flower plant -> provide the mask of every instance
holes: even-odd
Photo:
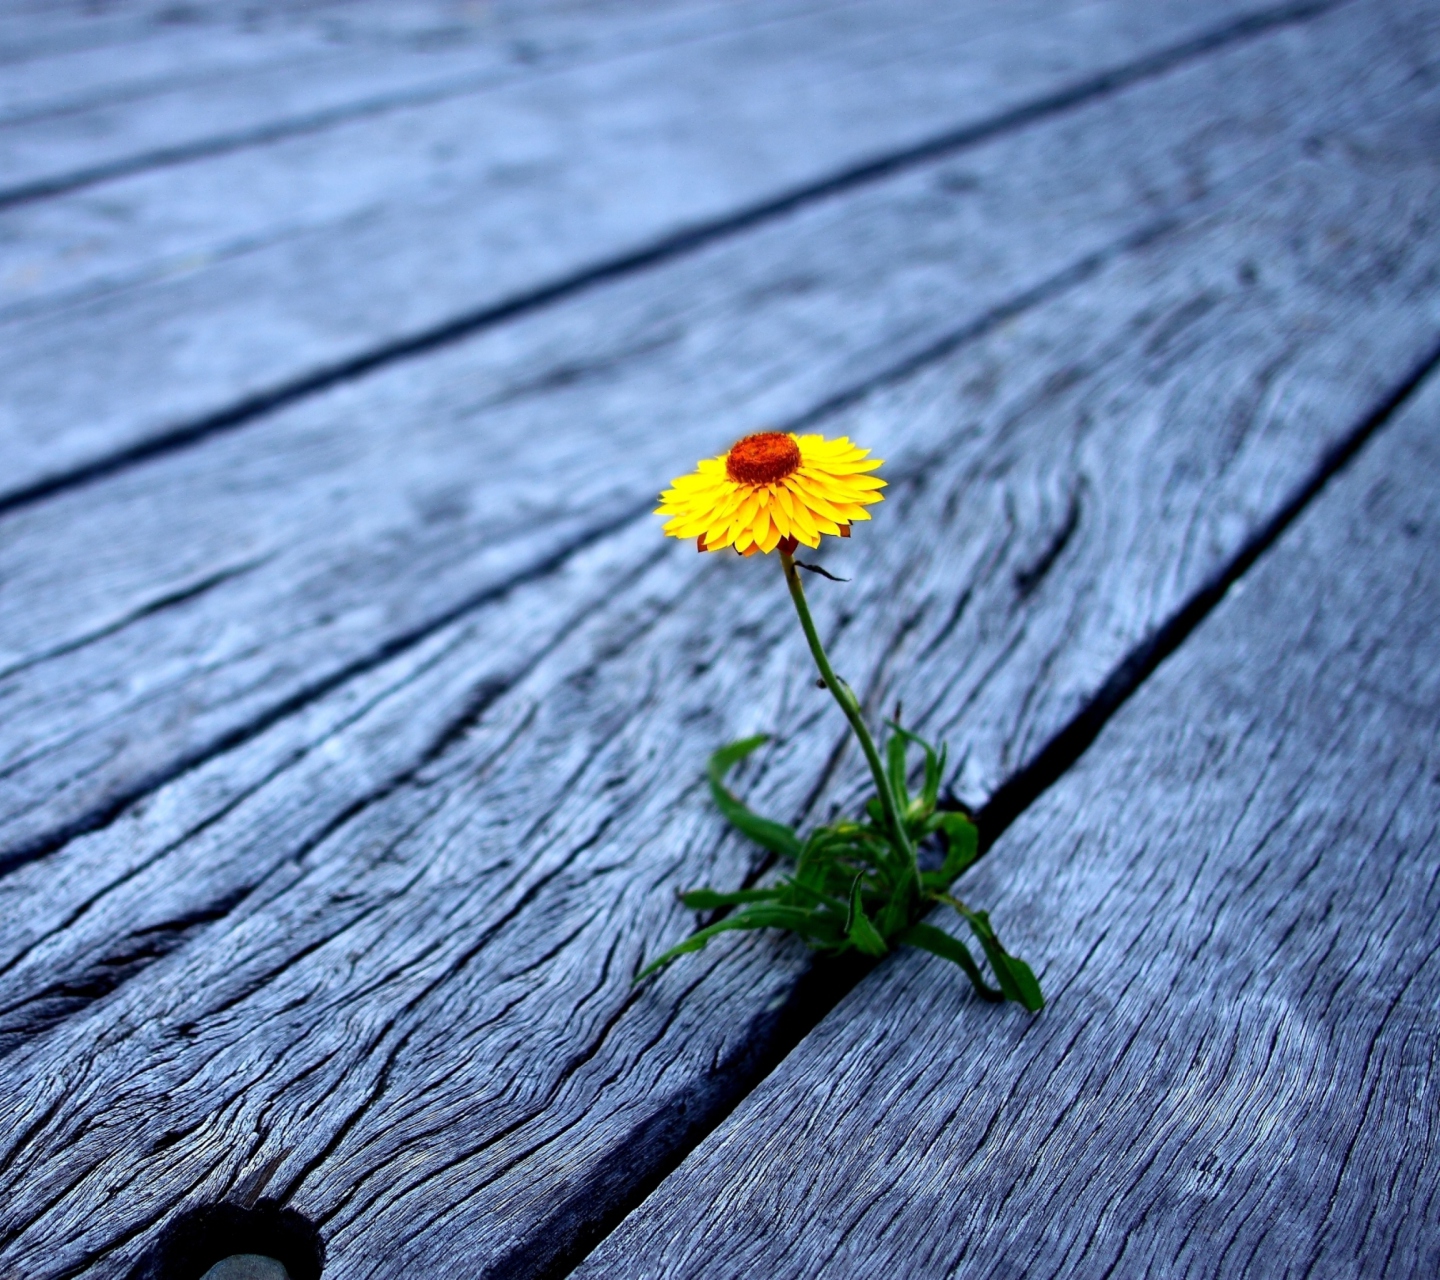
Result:
[[[823,535],[849,537],[853,523],[871,519],[865,508],[880,501],[885,482],[873,474],[883,463],[845,438],[765,432],[744,437],[722,456],[704,460],[663,494],[657,513],[668,517],[665,534],[695,541],[701,553],[732,548],[742,556],[776,552],[822,687],[833,696],[861,747],[876,789],[858,817],[819,826],[802,839],[790,826],[754,813],[725,786],[729,770],[769,739],[763,734],[732,743],[711,755],[708,772],[711,793],[722,815],[749,839],[783,859],[785,870],[772,885],[731,891],[700,888],[681,893],[685,906],[701,911],[731,912],[655,958],[637,976],[637,982],[725,931],[776,928],[798,934],[812,949],[834,956],[853,950],[874,958],[909,944],[959,965],[983,999],[1016,1001],[1032,1012],[1044,1006],[1041,991],[1030,967],[1004,949],[985,911],[973,909],[950,891],[954,881],[978,856],[978,830],[968,815],[939,804],[947,754],[901,726],[898,713],[878,747],[853,689],[832,670],[809,609],[798,570],[831,575],[794,557],[801,545],[817,549]],[[978,943],[996,984],[992,985],[966,943],[923,919],[940,904],[956,911]],[[909,790],[912,748],[923,754],[923,779],[917,792]],[[938,866],[923,866],[918,851],[929,840],[943,845]]]

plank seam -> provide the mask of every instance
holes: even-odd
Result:
[[[1438,342],[1356,428],[1326,453],[1308,479],[1226,564],[1156,631],[1132,649],[1089,703],[1021,770],[997,789],[980,813],[981,846],[984,851],[1082,755],[1107,722],[1167,657],[1175,651],[1221,600],[1289,528],[1311,502],[1418,390],[1422,384],[1440,365],[1440,346]]]
[[[1211,579],[1199,588],[1165,623],[1131,650],[1096,694],[1030,761],[1000,787],[976,816],[982,857],[1001,834],[1081,757],[1111,718],[1196,628],[1350,462],[1440,368],[1439,341],[1375,408],[1321,459],[1309,477]],[[879,962],[847,959],[809,970],[799,981],[769,1044],[756,1056],[760,1068],[750,1080],[733,1081],[726,1100],[691,1128],[692,1144],[672,1151],[633,1185],[632,1191],[588,1239],[577,1240],[547,1268],[537,1273],[537,1280],[561,1280],[572,1273],[600,1240],[611,1233],[799,1044]]]
[[[1001,785],[979,816],[982,852],[1082,754],[1109,718],[1280,535],[1329,480],[1414,391],[1440,359],[1437,347],[1368,418],[1321,462],[1311,478],[1233,560],[1160,629],[1127,656],[1088,705],[1020,771]],[[176,764],[162,779],[147,779],[100,812],[0,860],[0,875],[51,853],[78,836],[109,825],[135,801],[218,754],[237,747],[324,694],[388,660],[513,589],[556,571],[579,551],[633,523],[648,511],[649,500],[574,538],[546,560],[470,598],[309,687],[220,742]],[[1075,263],[892,366],[854,384],[797,417],[788,427],[799,430],[841,411],[883,387],[902,380],[1030,308],[1050,300],[1093,275],[1107,263],[1173,229],[1182,219],[1170,214]],[[307,848],[416,775],[462,734],[505,689],[491,683],[477,690],[416,763],[347,807]],[[858,975],[814,1004],[820,1013],[800,1015],[808,1028],[859,979]],[[209,580],[176,594],[183,600],[212,585]],[[226,571],[226,577],[253,567],[244,564]],[[117,975],[117,986],[134,974]],[[248,893],[225,905],[234,908]]]
[[[75,838],[109,826],[133,803],[214,757],[248,743],[274,725],[351,680],[372,671],[451,623],[523,586],[560,570],[572,557],[648,513],[653,501],[648,499],[574,535],[545,558],[455,604],[436,617],[429,618],[319,680],[305,686],[252,721],[239,726],[199,750],[185,755],[164,769],[142,779],[99,809],[38,840],[15,848],[0,857],[0,877],[54,852]],[[460,718],[460,727],[450,726],[445,732],[463,732],[465,717],[475,715],[473,703]],[[430,761],[428,756],[417,768]]]
[[[513,65],[452,76],[425,86],[401,89],[327,107],[247,130],[238,130],[167,147],[158,147],[110,161],[0,189],[0,210],[36,202],[117,179],[230,154],[234,152],[323,131],[337,125],[506,86],[518,76]],[[148,95],[139,91],[1,119],[4,127],[81,112]],[[558,74],[628,56],[637,51],[623,48],[618,52],[576,59],[549,67],[548,74]],[[714,39],[718,33],[704,32],[667,40],[641,49],[649,52]],[[736,30],[748,32],[773,23],[773,19]]]
[[[258,569],[272,559],[274,555],[265,555],[219,569],[198,580],[170,591],[89,632],[46,650],[37,652],[7,667],[0,667],[0,679],[6,679],[43,663],[75,652],[116,634],[144,619],[195,600],[226,583],[241,578]]]
[[[380,666],[447,626],[515,589],[560,570],[571,557],[651,513],[652,500],[647,498],[567,541],[545,559],[473,595],[432,618],[427,618],[328,676],[303,687],[264,714],[171,763],[166,769],[145,777],[97,809],[40,838],[0,854],[0,876],[49,855],[77,837],[108,827],[132,804],[212,758],[245,743],[341,685]],[[893,386],[1035,307],[1043,305],[1090,278],[1115,259],[1147,245],[1186,221],[1173,212],[1063,267],[1052,276],[1010,298],[887,367],[861,379],[776,427],[795,432],[809,429],[887,386]],[[84,637],[66,649],[79,648],[159,609],[193,597],[215,584],[209,580],[148,606],[96,635]],[[893,481],[901,484],[924,466],[923,462],[894,474]]]
[[[42,479],[0,497],[0,517],[68,490],[82,487],[149,460],[188,448],[315,395],[396,363],[451,345],[486,329],[581,294],[620,277],[658,266],[808,207],[955,154],[1109,96],[1248,39],[1320,17],[1349,0],[1298,0],[1252,13],[1194,37],[983,119],[933,136],[911,146],[874,157],[741,210],[686,227],[638,249],[602,261],[522,293],[453,318],[246,397],[228,407],[175,426],[109,455]]]

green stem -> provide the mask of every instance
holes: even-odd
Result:
[[[782,550],[780,556],[785,578],[811,652],[823,680],[854,731],[873,775],[883,812],[898,849],[903,853],[917,886],[919,879],[915,850],[909,838],[877,749],[862,716],[858,700],[849,686],[835,675],[816,630],[793,557]]]

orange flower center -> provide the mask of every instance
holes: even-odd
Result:
[[[747,436],[733,446],[726,457],[726,471],[730,479],[738,483],[757,485],[773,483],[783,479],[797,470],[802,462],[798,445],[790,435],[778,432],[762,432]]]

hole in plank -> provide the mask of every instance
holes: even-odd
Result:
[[[130,1274],[130,1280],[320,1280],[325,1251],[318,1231],[304,1216],[273,1201],[261,1200],[251,1208],[226,1202],[185,1211],[163,1229],[155,1244]]]
[[[283,1265],[273,1258],[254,1254],[243,1254],[227,1257],[206,1271],[201,1280],[289,1280],[289,1273]]]

